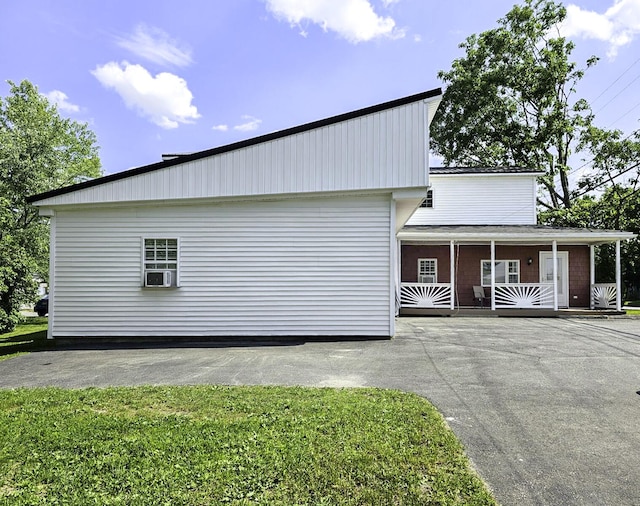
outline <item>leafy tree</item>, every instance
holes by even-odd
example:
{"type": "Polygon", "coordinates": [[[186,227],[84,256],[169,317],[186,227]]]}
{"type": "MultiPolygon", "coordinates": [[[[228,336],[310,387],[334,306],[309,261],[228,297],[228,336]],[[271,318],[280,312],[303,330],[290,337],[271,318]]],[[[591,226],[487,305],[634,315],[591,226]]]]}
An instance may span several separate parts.
{"type": "MultiPolygon", "coordinates": [[[[535,168],[543,172],[539,197],[539,222],[553,225],[618,229],[640,233],[640,132],[623,138],[621,131],[600,129],[593,125],[594,117],[587,101],[576,98],[576,87],[588,68],[598,61],[592,56],[581,69],[570,58],[575,45],[559,35],[558,27],[566,16],[566,8],[552,0],[524,0],[498,21],[498,27],[469,37],[460,46],[466,54],[454,61],[450,70],[438,72],[446,86],[443,100],[431,126],[432,147],[447,165],[494,166],[519,166],[535,168]],[[588,166],[588,174],[573,184],[571,175],[588,166]]],[[[640,243],[637,239],[623,244],[623,282],[633,291],[640,291],[640,243]]],[[[610,246],[600,247],[596,266],[602,278],[613,278],[615,257],[610,246]]]]}
{"type": "MultiPolygon", "coordinates": [[[[592,118],[587,101],[575,99],[576,85],[584,75],[585,70],[569,60],[574,44],[562,38],[549,36],[565,18],[566,10],[561,4],[548,0],[525,0],[524,5],[517,5],[499,21],[499,27],[467,38],[460,46],[467,54],[453,62],[451,70],[439,72],[439,76],[447,85],[441,105],[432,125],[432,148],[444,158],[445,163],[476,166],[514,166],[533,167],[545,172],[541,180],[543,190],[538,203],[546,209],[571,208],[572,202],[569,174],[571,156],[581,137],[591,124],[592,118]]],[[[597,62],[593,56],[586,63],[587,68],[597,62]]]]}
{"type": "Polygon", "coordinates": [[[100,164],[95,134],[85,124],[61,117],[55,106],[39,93],[36,86],[25,80],[18,84],[10,82],[10,94],[3,100],[0,96],[0,333],[11,330],[18,321],[20,305],[34,300],[35,292],[34,275],[47,279],[48,267],[48,222],[38,215],[38,210],[26,202],[26,197],[77,182],[88,177],[100,176],[100,164]]]}
{"type": "MultiPolygon", "coordinates": [[[[624,138],[619,130],[607,131],[591,126],[582,134],[581,145],[587,146],[591,157],[589,161],[591,173],[579,181],[578,188],[573,194],[572,206],[567,209],[546,210],[540,213],[540,221],[559,226],[565,226],[625,230],[640,235],[640,132],[636,131],[624,138]]],[[[640,297],[640,240],[636,238],[622,243],[622,278],[628,297],[640,297]]],[[[612,244],[602,246],[597,250],[596,267],[600,281],[615,281],[615,255],[612,244]]]]}

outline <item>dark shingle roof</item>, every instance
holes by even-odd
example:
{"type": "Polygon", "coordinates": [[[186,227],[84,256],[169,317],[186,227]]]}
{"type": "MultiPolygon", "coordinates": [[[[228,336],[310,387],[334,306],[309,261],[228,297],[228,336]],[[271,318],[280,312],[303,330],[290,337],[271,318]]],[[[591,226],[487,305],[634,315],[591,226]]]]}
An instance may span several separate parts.
{"type": "Polygon", "coordinates": [[[494,239],[500,242],[536,241],[541,240],[548,241],[557,240],[562,243],[595,244],[634,238],[635,234],[625,231],[597,229],[561,227],[541,225],[405,225],[399,233],[400,238],[404,240],[450,240],[469,241],[478,240],[485,241],[494,239]]]}

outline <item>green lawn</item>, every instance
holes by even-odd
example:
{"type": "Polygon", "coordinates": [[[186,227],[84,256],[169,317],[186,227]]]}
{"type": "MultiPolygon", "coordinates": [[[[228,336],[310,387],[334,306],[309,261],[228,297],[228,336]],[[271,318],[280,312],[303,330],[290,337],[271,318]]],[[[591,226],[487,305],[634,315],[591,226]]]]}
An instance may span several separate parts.
{"type": "Polygon", "coordinates": [[[0,361],[26,352],[40,350],[52,345],[46,341],[47,318],[32,317],[26,319],[24,323],[17,326],[15,330],[9,333],[4,334],[0,334],[0,361]]]}
{"type": "Polygon", "coordinates": [[[625,301],[623,306],[623,310],[625,310],[627,315],[633,315],[635,316],[640,315],[640,310],[634,309],[626,309],[625,306],[640,307],[640,300],[634,300],[632,301],[625,301]]]}
{"type": "Polygon", "coordinates": [[[440,415],[425,399],[412,394],[380,389],[321,389],[290,387],[199,387],[151,387],[67,390],[47,388],[0,391],[0,504],[200,505],[204,504],[423,505],[493,505],[497,503],[471,468],[461,446],[440,415]]]}

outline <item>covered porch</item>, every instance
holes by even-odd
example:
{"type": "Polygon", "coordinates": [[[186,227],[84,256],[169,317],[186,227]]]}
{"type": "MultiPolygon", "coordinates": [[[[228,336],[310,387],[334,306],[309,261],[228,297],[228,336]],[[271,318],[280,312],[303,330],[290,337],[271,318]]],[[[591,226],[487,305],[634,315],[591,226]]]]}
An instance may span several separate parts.
{"type": "Polygon", "coordinates": [[[622,312],[622,294],[620,260],[620,241],[632,238],[634,234],[617,231],[527,226],[406,226],[398,234],[400,255],[398,297],[399,314],[463,314],[471,311],[495,315],[560,315],[572,312],[599,311],[622,312]],[[596,249],[599,245],[615,243],[616,259],[615,279],[598,280],[595,265],[596,249]]]}

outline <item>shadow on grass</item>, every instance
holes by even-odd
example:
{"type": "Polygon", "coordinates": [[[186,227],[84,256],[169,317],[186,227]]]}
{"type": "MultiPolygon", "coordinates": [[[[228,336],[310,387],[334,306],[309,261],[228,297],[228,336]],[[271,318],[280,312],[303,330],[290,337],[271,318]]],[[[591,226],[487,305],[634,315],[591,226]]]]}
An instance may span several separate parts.
{"type": "Polygon", "coordinates": [[[49,350],[54,348],[54,343],[47,339],[47,330],[37,330],[39,331],[27,332],[16,335],[0,336],[0,359],[7,358],[12,355],[37,351],[49,350]]]}

